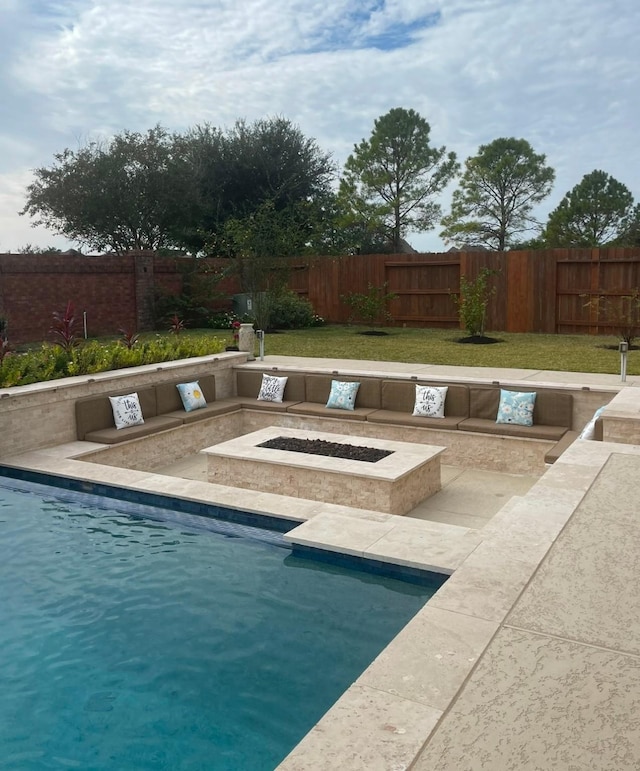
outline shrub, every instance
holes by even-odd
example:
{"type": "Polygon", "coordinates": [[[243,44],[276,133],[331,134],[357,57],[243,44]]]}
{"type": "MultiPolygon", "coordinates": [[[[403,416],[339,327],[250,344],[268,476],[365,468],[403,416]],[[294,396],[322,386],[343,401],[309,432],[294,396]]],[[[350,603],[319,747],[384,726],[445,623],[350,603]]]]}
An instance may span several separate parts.
{"type": "Polygon", "coordinates": [[[53,312],[53,323],[50,330],[53,334],[56,343],[64,352],[68,354],[76,347],[81,344],[78,335],[78,321],[75,316],[74,307],[71,301],[69,301],[64,312],[53,312]]]}
{"type": "Polygon", "coordinates": [[[350,322],[355,319],[367,323],[372,329],[376,322],[388,321],[392,319],[391,315],[387,309],[387,304],[398,296],[395,293],[387,291],[388,287],[388,282],[384,282],[381,286],[376,287],[369,282],[366,293],[350,293],[346,295],[342,295],[341,298],[352,310],[352,315],[349,320],[350,322]]]}
{"type": "Polygon", "coordinates": [[[489,299],[496,291],[495,286],[490,288],[488,284],[490,276],[497,275],[498,271],[486,268],[481,269],[475,280],[468,280],[464,274],[460,276],[460,296],[452,295],[453,300],[458,306],[460,322],[470,337],[482,336],[485,330],[486,314],[489,299]]]}
{"type": "Polygon", "coordinates": [[[174,315],[170,320],[169,332],[175,335],[179,335],[185,328],[185,322],[176,315],[174,315]]]}
{"type": "Polygon", "coordinates": [[[224,342],[215,337],[159,336],[139,343],[135,347],[127,348],[118,341],[104,344],[94,340],[74,349],[68,354],[57,345],[45,344],[39,349],[6,357],[0,366],[0,387],[7,387],[51,380],[70,375],[85,375],[128,367],[220,353],[224,348],[224,342]]]}
{"type": "MultiPolygon", "coordinates": [[[[626,342],[631,350],[633,341],[640,335],[640,291],[637,287],[628,294],[615,296],[602,295],[591,297],[586,301],[585,306],[596,311],[597,316],[606,319],[613,328],[617,336],[626,342]]],[[[588,296],[580,295],[584,298],[588,296]]]]}
{"type": "Polygon", "coordinates": [[[185,293],[179,295],[157,292],[154,298],[153,311],[154,324],[156,328],[164,328],[169,324],[172,317],[177,316],[184,320],[185,324],[191,328],[216,328],[218,320],[221,315],[219,311],[213,311],[185,293]]]}
{"type": "Polygon", "coordinates": [[[274,329],[298,329],[317,325],[313,307],[308,299],[300,297],[296,292],[287,289],[279,292],[272,297],[270,308],[270,321],[269,326],[274,329]]]}
{"type": "Polygon", "coordinates": [[[139,334],[132,330],[127,328],[122,328],[118,331],[121,336],[119,343],[128,349],[132,349],[137,343],[139,339],[139,334]]]}

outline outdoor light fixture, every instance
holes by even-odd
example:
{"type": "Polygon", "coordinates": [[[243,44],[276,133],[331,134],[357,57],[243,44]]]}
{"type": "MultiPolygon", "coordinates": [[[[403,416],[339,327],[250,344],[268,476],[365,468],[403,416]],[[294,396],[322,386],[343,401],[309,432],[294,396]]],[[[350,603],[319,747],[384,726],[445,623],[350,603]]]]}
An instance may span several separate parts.
{"type": "Polygon", "coordinates": [[[256,336],[258,340],[259,344],[259,357],[261,361],[264,360],[264,330],[258,329],[256,332],[256,336]]]}
{"type": "Polygon", "coordinates": [[[619,349],[621,360],[620,364],[621,374],[621,382],[625,382],[626,380],[627,361],[628,349],[628,343],[625,341],[621,341],[619,344],[619,349]]]}

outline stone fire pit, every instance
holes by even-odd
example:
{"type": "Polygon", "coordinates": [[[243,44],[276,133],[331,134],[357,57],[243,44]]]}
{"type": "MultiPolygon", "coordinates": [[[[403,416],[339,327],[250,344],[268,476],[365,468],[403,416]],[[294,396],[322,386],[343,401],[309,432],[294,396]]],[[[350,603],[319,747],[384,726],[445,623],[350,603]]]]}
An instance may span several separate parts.
{"type": "Polygon", "coordinates": [[[436,446],[383,440],[304,430],[270,427],[207,448],[202,451],[208,456],[208,480],[212,483],[375,510],[403,516],[429,496],[441,489],[440,472],[440,456],[445,448],[436,446]],[[392,454],[374,463],[263,447],[259,444],[282,437],[318,440],[386,450],[392,454]]]}

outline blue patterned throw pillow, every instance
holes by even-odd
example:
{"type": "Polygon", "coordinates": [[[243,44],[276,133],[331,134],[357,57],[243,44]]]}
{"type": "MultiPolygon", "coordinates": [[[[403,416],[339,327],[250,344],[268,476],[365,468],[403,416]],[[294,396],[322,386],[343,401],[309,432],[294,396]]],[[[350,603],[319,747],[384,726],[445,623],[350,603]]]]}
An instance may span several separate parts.
{"type": "Polygon", "coordinates": [[[325,407],[353,411],[355,407],[355,403],[357,394],[360,384],[359,382],[344,382],[332,380],[330,394],[327,403],[325,407]]]}
{"type": "Polygon", "coordinates": [[[533,426],[533,414],[536,396],[536,392],[514,392],[501,389],[500,401],[496,421],[496,423],[511,424],[515,424],[525,426],[533,426]]]}
{"type": "Polygon", "coordinates": [[[282,403],[285,389],[288,377],[281,377],[271,376],[265,373],[262,378],[261,388],[257,397],[258,401],[267,401],[277,403],[282,403]]]}
{"type": "Polygon", "coordinates": [[[198,381],[188,383],[178,384],[177,387],[186,412],[188,412],[208,406],[206,400],[202,392],[198,381]]]}

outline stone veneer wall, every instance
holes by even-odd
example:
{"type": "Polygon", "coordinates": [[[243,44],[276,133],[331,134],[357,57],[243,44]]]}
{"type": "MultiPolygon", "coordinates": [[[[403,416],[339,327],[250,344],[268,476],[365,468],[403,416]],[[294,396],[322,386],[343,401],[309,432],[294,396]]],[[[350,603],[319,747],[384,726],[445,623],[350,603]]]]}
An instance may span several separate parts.
{"type": "Polygon", "coordinates": [[[117,391],[123,392],[169,380],[196,379],[199,375],[216,374],[216,389],[218,398],[225,398],[234,394],[235,386],[232,366],[246,362],[247,354],[225,353],[153,365],[149,365],[86,376],[67,378],[49,382],[9,388],[0,390],[0,457],[15,455],[39,448],[76,441],[75,401],[82,397],[117,391]]]}

